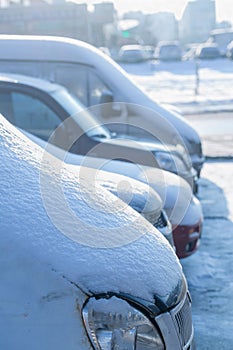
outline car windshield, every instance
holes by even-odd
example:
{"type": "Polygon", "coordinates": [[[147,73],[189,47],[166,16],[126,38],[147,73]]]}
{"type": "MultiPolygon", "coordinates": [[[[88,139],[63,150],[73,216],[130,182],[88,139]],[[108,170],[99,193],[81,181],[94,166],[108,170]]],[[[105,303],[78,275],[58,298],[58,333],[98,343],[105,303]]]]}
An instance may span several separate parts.
{"type": "Polygon", "coordinates": [[[139,50],[126,50],[128,51],[123,51],[122,54],[124,56],[129,56],[129,57],[137,55],[135,56],[142,56],[142,52],[139,50]]]}
{"type": "Polygon", "coordinates": [[[179,53],[179,48],[177,46],[173,45],[165,45],[167,46],[163,46],[160,48],[160,52],[169,54],[170,53],[179,53]]]}
{"type": "Polygon", "coordinates": [[[75,97],[69,93],[64,89],[59,89],[54,91],[52,95],[53,95],[54,99],[58,102],[77,123],[86,134],[90,137],[111,138],[111,134],[108,129],[99,123],[95,116],[90,113],[84,105],[75,97]]]}

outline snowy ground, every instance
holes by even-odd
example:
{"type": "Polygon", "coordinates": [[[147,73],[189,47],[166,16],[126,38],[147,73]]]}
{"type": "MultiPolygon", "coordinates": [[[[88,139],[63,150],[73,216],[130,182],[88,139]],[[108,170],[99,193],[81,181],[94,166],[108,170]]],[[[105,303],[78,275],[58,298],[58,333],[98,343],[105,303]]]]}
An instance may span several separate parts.
{"type": "Polygon", "coordinates": [[[203,207],[205,218],[203,230],[203,234],[200,247],[197,253],[187,259],[182,260],[182,264],[186,275],[193,300],[193,315],[195,330],[195,336],[198,350],[227,350],[232,349],[233,341],[232,333],[233,325],[233,252],[233,193],[232,189],[233,167],[233,161],[209,161],[205,166],[203,171],[199,195],[203,207]]]}
{"type": "MultiPolygon", "coordinates": [[[[233,193],[232,189],[233,167],[233,159],[227,160],[215,160],[211,159],[205,164],[200,182],[199,198],[202,203],[205,218],[201,243],[199,250],[192,256],[182,261],[182,265],[187,278],[193,301],[193,315],[197,350],[229,350],[233,348],[233,248],[233,193]]],[[[233,156],[233,118],[232,113],[221,113],[225,111],[233,112],[233,61],[225,59],[200,62],[199,73],[200,81],[199,94],[195,95],[196,78],[195,73],[195,62],[191,61],[182,62],[133,65],[124,65],[125,69],[131,74],[132,78],[156,99],[164,103],[172,104],[180,109],[189,121],[199,132],[203,140],[205,154],[212,156],[233,156]]]]}
{"type": "Polygon", "coordinates": [[[218,113],[214,113],[210,113],[190,115],[186,115],[186,119],[198,132],[202,139],[202,143],[203,149],[204,154],[209,157],[229,157],[233,158],[233,112],[226,112],[218,113]]]}
{"type": "Polygon", "coordinates": [[[199,61],[199,94],[195,96],[196,80],[196,64],[195,60],[178,62],[148,62],[140,64],[122,64],[122,66],[140,86],[144,88],[152,97],[161,102],[175,105],[185,114],[202,111],[233,110],[233,61],[226,59],[199,61]]]}

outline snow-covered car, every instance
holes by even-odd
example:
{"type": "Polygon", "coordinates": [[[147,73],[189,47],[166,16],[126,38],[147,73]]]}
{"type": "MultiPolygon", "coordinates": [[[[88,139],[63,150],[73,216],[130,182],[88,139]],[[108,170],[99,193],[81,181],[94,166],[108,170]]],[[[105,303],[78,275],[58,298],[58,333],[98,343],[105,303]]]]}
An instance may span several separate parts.
{"type": "Polygon", "coordinates": [[[137,213],[120,201],[114,203],[115,197],[101,187],[98,192],[93,191],[92,184],[84,177],[79,181],[69,165],[59,169],[60,162],[25,137],[0,115],[1,198],[0,205],[1,218],[0,259],[1,270],[0,301],[1,326],[0,331],[0,349],[6,349],[61,350],[127,348],[134,350],[140,348],[168,350],[194,349],[191,309],[191,301],[182,269],[174,252],[164,237],[137,213]]]}
{"type": "Polygon", "coordinates": [[[158,130],[160,138],[165,138],[165,142],[171,142],[175,145],[185,145],[191,157],[194,169],[200,174],[204,159],[200,137],[197,132],[177,113],[162,106],[153,100],[134,83],[123,69],[109,57],[103,54],[92,46],[83,42],[67,38],[39,36],[30,36],[0,35],[0,44],[1,71],[24,74],[43,78],[66,86],[70,92],[80,99],[83,104],[88,107],[105,103],[112,103],[112,108],[107,110],[107,114],[101,113],[99,116],[103,123],[109,122],[113,131],[122,132],[129,135],[138,136],[140,128],[140,137],[148,137],[147,129],[151,130],[152,139],[156,138],[158,130]],[[128,127],[136,124],[141,128],[128,127]]]}
{"type": "Polygon", "coordinates": [[[92,178],[92,183],[103,187],[126,203],[136,211],[139,213],[163,234],[173,248],[176,249],[174,245],[172,230],[172,228],[165,211],[163,208],[163,204],[161,199],[157,193],[149,186],[140,181],[115,173],[98,170],[98,176],[96,173],[95,169],[88,167],[89,168],[76,166],[75,173],[80,172],[87,177],[92,178]]]}
{"type": "MultiPolygon", "coordinates": [[[[131,181],[134,179],[141,182],[154,189],[162,201],[162,205],[172,225],[174,245],[176,249],[176,253],[179,258],[184,258],[189,256],[195,252],[199,245],[202,231],[203,217],[202,208],[200,202],[192,193],[190,186],[181,177],[166,171],[149,167],[140,166],[127,162],[113,160],[109,162],[104,159],[87,156],[85,157],[65,152],[61,149],[51,144],[49,144],[37,137],[24,131],[22,131],[26,136],[62,161],[69,164],[86,168],[91,168],[95,169],[92,177],[93,183],[100,179],[103,186],[107,186],[112,189],[113,193],[117,195],[115,185],[119,180],[115,179],[115,184],[111,183],[111,179],[114,178],[113,173],[124,175],[124,184],[121,183],[119,189],[124,196],[128,197],[128,188],[132,188],[131,181]],[[110,177],[110,181],[107,175],[103,172],[108,172],[110,177]]],[[[162,217],[160,217],[156,225],[168,240],[171,244],[169,230],[162,217]]],[[[150,222],[154,221],[153,217],[146,215],[150,222]]],[[[137,209],[138,205],[134,204],[133,208],[138,211],[142,211],[137,209]]],[[[136,188],[139,185],[135,184],[136,188]]]]}
{"type": "Polygon", "coordinates": [[[182,51],[179,43],[175,41],[160,41],[155,49],[155,53],[154,55],[156,59],[163,61],[180,61],[182,57],[182,51]]]}
{"type": "Polygon", "coordinates": [[[148,59],[145,51],[142,45],[125,45],[120,48],[118,56],[118,61],[128,63],[135,63],[142,62],[148,59]]]}
{"type": "Polygon", "coordinates": [[[161,168],[178,174],[184,178],[190,185],[195,192],[197,189],[197,176],[196,172],[192,167],[191,162],[182,148],[169,145],[163,145],[157,142],[150,140],[144,140],[135,137],[130,139],[126,136],[122,134],[112,134],[107,127],[101,124],[95,116],[92,111],[88,110],[62,86],[41,79],[18,75],[0,73],[0,106],[2,114],[12,123],[18,127],[41,138],[46,141],[52,136],[54,144],[73,153],[109,159],[122,159],[139,164],[161,168]]]}

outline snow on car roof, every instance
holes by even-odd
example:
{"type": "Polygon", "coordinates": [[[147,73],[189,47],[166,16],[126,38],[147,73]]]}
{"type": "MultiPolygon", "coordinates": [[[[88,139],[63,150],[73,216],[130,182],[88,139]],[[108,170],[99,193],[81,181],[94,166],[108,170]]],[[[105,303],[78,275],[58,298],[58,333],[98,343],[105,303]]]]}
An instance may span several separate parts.
{"type": "Polygon", "coordinates": [[[17,60],[23,59],[41,61],[54,61],[59,60],[65,62],[75,62],[80,61],[90,65],[95,63],[96,58],[100,57],[104,58],[104,62],[106,62],[107,58],[102,52],[93,46],[85,42],[71,38],[54,36],[24,35],[0,35],[1,47],[1,58],[5,59],[9,59],[13,57],[17,60]],[[77,58],[77,47],[79,49],[77,58]],[[60,49],[62,44],[62,50],[60,49]],[[28,50],[29,46],[31,50],[28,50]]]}
{"type": "Polygon", "coordinates": [[[115,197],[102,188],[98,191],[98,185],[94,190],[92,184],[86,179],[77,180],[75,172],[67,165],[59,172],[60,162],[32,142],[6,121],[4,117],[0,116],[0,149],[2,165],[0,170],[1,186],[1,201],[0,205],[1,219],[1,244],[4,249],[9,249],[12,255],[16,251],[24,256],[31,257],[32,265],[35,260],[41,262],[41,268],[48,267],[67,278],[88,293],[122,292],[153,301],[156,294],[165,300],[181,281],[182,275],[182,269],[172,249],[162,235],[137,213],[120,201],[114,203],[115,197]],[[60,196],[60,186],[62,195],[60,196]]]}

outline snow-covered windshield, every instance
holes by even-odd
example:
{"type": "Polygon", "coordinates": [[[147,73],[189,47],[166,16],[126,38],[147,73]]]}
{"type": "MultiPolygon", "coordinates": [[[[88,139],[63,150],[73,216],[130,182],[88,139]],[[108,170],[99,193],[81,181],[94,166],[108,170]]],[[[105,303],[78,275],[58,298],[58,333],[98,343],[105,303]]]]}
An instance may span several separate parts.
{"type": "Polygon", "coordinates": [[[111,138],[111,135],[107,128],[101,125],[94,115],[92,115],[82,103],[75,97],[69,93],[64,89],[58,89],[52,93],[54,98],[68,113],[77,123],[86,134],[90,137],[111,138]]]}

